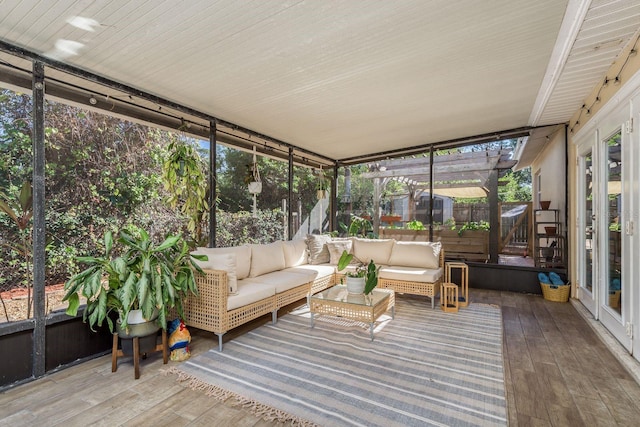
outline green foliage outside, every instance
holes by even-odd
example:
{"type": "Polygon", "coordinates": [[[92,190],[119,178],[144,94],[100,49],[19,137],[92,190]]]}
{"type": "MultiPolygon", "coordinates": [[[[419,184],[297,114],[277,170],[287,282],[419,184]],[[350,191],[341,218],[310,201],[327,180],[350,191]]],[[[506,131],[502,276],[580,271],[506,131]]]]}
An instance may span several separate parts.
{"type": "Polygon", "coordinates": [[[406,223],[405,228],[411,230],[425,230],[426,228],[422,222],[417,220],[413,220],[406,223]]]}
{"type": "Polygon", "coordinates": [[[467,230],[472,231],[488,231],[490,230],[490,226],[488,222],[486,221],[481,221],[477,222],[473,221],[471,222],[467,222],[461,226],[458,230],[458,234],[461,235],[467,230]]]}
{"type": "MultiPolygon", "coordinates": [[[[45,276],[47,285],[62,283],[87,266],[77,260],[78,255],[97,256],[96,249],[106,232],[118,233],[122,230],[147,230],[154,241],[161,241],[168,235],[181,235],[194,244],[206,245],[208,236],[208,152],[199,141],[190,140],[182,135],[144,126],[62,104],[47,102],[45,106],[45,168],[46,204],[45,215],[47,238],[45,276]]],[[[265,191],[258,197],[258,219],[250,216],[251,199],[241,179],[252,155],[220,145],[218,149],[218,175],[217,246],[227,246],[245,243],[265,243],[284,238],[284,216],[280,209],[282,202],[288,195],[286,162],[259,157],[265,191]]],[[[29,96],[8,91],[0,91],[0,197],[17,213],[22,185],[32,180],[31,100],[29,96]]],[[[31,259],[15,244],[23,238],[31,236],[33,224],[30,216],[23,226],[18,227],[10,215],[0,210],[0,290],[31,286],[31,259]]],[[[295,167],[294,192],[300,196],[301,211],[309,211],[315,203],[316,174],[313,169],[295,167]]]]}

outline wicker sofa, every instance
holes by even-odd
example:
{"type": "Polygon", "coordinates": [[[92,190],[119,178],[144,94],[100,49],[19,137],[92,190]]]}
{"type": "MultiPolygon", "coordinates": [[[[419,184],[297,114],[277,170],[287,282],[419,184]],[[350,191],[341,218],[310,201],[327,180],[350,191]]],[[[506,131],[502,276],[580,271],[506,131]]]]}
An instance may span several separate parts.
{"type": "Polygon", "coordinates": [[[309,235],[307,239],[259,245],[248,245],[226,248],[199,248],[194,253],[207,255],[210,260],[199,263],[206,274],[197,276],[199,297],[188,297],[184,305],[185,323],[190,326],[213,332],[218,336],[219,351],[222,351],[222,337],[228,331],[265,314],[272,313],[272,323],[277,322],[277,311],[284,306],[339,283],[345,272],[357,266],[353,265],[338,273],[336,265],[342,250],[352,252],[357,260],[367,264],[372,259],[380,268],[378,287],[393,289],[397,292],[429,296],[434,308],[434,298],[439,290],[444,267],[444,254],[438,243],[416,242],[397,242],[393,239],[373,240],[353,238],[343,239],[334,239],[324,235],[309,235]]]}

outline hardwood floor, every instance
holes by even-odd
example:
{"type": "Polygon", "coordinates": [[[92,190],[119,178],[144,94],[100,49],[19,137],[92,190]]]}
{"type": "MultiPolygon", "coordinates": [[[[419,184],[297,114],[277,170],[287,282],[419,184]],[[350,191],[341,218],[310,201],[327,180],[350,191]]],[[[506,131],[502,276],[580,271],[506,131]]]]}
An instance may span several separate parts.
{"type": "MultiPolygon", "coordinates": [[[[547,302],[539,296],[471,289],[471,303],[485,303],[501,305],[503,314],[505,379],[510,426],[633,426],[640,425],[640,387],[570,304],[547,302]]],[[[78,426],[82,425],[131,426],[276,426],[280,424],[259,419],[243,409],[217,400],[178,384],[173,375],[166,376],[161,372],[171,366],[180,366],[176,361],[163,366],[161,353],[154,353],[141,363],[141,378],[135,381],[131,358],[119,359],[117,373],[111,373],[110,354],[46,376],[38,380],[0,393],[0,426],[78,426]]],[[[192,329],[192,352],[196,354],[209,350],[217,342],[212,334],[192,329]]],[[[227,334],[230,339],[270,320],[268,316],[227,334]]]]}

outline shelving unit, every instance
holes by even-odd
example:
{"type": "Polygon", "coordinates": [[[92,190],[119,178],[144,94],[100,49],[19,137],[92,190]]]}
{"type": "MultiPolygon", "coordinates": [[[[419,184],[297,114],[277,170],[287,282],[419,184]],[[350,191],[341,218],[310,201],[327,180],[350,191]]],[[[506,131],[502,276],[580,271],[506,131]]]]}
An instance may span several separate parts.
{"type": "Polygon", "coordinates": [[[566,268],[566,236],[563,229],[563,224],[560,220],[560,210],[556,209],[538,209],[534,211],[534,249],[535,263],[536,267],[549,268],[566,268]]]}

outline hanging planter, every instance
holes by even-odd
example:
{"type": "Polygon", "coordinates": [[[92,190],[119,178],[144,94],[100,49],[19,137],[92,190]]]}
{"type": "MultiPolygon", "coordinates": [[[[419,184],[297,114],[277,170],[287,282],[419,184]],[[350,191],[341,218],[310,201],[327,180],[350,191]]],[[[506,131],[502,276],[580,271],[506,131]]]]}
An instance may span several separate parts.
{"type": "Polygon", "coordinates": [[[252,163],[247,165],[247,173],[245,177],[245,182],[248,186],[249,193],[255,195],[261,193],[262,189],[262,184],[256,157],[256,151],[254,146],[253,159],[252,163]]]}
{"type": "Polygon", "coordinates": [[[318,200],[322,200],[327,198],[327,192],[330,185],[330,181],[324,174],[321,167],[318,172],[316,183],[316,191],[318,200]]]}

